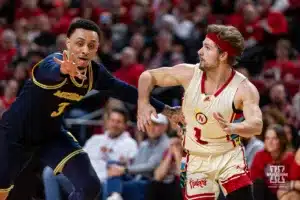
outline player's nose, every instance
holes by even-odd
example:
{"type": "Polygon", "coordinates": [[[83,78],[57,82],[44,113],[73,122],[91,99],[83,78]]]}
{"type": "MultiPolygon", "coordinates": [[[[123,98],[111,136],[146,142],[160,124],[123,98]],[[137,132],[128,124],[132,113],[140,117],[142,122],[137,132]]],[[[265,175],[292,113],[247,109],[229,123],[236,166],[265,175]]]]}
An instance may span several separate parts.
{"type": "Polygon", "coordinates": [[[202,48],[200,48],[197,53],[198,53],[199,56],[203,55],[202,54],[202,48]]]}
{"type": "Polygon", "coordinates": [[[86,46],[88,45],[84,45],[82,49],[82,53],[85,55],[87,55],[89,52],[89,48],[86,46]]]}

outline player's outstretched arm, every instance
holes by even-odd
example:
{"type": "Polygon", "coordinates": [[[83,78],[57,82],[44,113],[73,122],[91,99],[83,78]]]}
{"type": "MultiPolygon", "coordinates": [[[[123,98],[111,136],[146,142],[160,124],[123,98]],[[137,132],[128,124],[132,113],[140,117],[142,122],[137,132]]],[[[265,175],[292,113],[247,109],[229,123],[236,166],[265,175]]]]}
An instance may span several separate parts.
{"type": "MultiPolygon", "coordinates": [[[[134,87],[116,78],[112,75],[107,70],[104,66],[98,64],[96,65],[99,65],[98,70],[98,76],[96,80],[95,81],[95,89],[101,91],[105,91],[113,97],[114,97],[122,101],[133,104],[137,104],[138,97],[138,93],[137,88],[134,87]]],[[[159,101],[154,98],[150,98],[150,102],[154,111],[158,112],[162,112],[165,106],[166,105],[159,101]]]]}
{"type": "MultiPolygon", "coordinates": [[[[151,70],[148,70],[142,73],[139,79],[138,88],[139,99],[138,100],[138,129],[144,131],[146,130],[146,125],[151,123],[151,114],[157,114],[155,113],[150,113],[147,108],[149,107],[150,94],[155,86],[165,87],[176,86],[180,85],[186,88],[192,78],[195,65],[183,64],[179,64],[172,67],[163,67],[151,70]]],[[[184,119],[182,114],[180,108],[171,108],[167,106],[164,109],[163,114],[164,114],[175,123],[178,122],[184,123],[184,119]]]]}
{"type": "Polygon", "coordinates": [[[164,87],[177,86],[181,85],[185,87],[188,83],[191,78],[192,78],[194,68],[190,65],[186,64],[179,64],[172,67],[163,67],[151,70],[147,70],[143,72],[139,78],[138,88],[139,94],[139,101],[147,102],[148,104],[150,94],[154,87],[157,86],[164,87]]]}

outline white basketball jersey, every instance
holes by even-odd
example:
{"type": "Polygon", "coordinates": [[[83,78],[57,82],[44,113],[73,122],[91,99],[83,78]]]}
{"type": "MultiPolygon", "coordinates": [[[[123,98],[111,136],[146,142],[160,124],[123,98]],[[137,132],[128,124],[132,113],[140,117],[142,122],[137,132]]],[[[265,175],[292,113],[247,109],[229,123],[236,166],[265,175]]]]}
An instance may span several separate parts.
{"type": "Polygon", "coordinates": [[[199,154],[221,154],[232,149],[239,144],[239,136],[235,134],[230,135],[230,136],[225,133],[214,118],[212,113],[219,112],[227,121],[233,122],[242,118],[242,115],[234,112],[234,96],[241,82],[247,78],[235,70],[233,70],[229,78],[219,90],[213,95],[206,95],[204,86],[206,75],[203,71],[199,69],[199,65],[195,65],[194,74],[192,79],[185,93],[182,107],[186,122],[187,123],[185,137],[183,141],[184,148],[191,153],[193,152],[199,154]]]}

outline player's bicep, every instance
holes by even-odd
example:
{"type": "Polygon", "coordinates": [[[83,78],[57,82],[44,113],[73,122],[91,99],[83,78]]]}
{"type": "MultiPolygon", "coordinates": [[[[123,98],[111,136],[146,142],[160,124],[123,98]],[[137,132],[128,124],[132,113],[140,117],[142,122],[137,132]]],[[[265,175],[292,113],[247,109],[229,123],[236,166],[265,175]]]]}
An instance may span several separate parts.
{"type": "Polygon", "coordinates": [[[254,85],[247,81],[247,82],[244,83],[243,90],[243,113],[246,120],[251,119],[262,120],[262,114],[261,110],[259,106],[259,95],[258,91],[254,85]]]}
{"type": "Polygon", "coordinates": [[[179,64],[172,67],[163,67],[156,69],[150,70],[148,71],[152,76],[155,85],[162,87],[168,87],[173,86],[184,85],[184,81],[186,78],[187,70],[191,69],[190,68],[183,64],[179,64]]]}

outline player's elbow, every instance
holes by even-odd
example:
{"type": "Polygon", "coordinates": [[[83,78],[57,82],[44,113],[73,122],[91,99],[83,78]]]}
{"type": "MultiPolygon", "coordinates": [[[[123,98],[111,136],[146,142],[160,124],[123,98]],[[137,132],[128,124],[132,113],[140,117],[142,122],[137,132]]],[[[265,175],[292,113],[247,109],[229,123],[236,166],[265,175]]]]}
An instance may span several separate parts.
{"type": "Polygon", "coordinates": [[[256,131],[255,130],[255,135],[260,135],[262,132],[263,127],[263,123],[262,119],[257,119],[255,123],[256,131]]]}
{"type": "Polygon", "coordinates": [[[147,70],[148,71],[145,71],[140,75],[138,85],[139,83],[139,86],[145,83],[146,82],[152,82],[152,77],[151,73],[147,70]]]}

